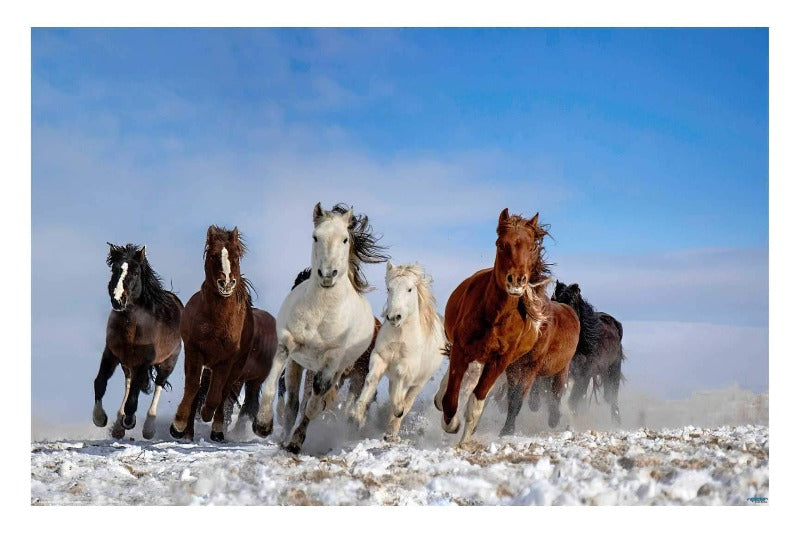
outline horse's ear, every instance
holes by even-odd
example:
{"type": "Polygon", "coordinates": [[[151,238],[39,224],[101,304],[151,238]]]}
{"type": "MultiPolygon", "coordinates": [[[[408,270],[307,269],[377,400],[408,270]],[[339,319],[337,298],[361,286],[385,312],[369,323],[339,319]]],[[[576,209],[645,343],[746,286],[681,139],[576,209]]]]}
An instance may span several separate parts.
{"type": "Polygon", "coordinates": [[[395,267],[391,260],[387,260],[386,267],[386,271],[387,273],[394,269],[395,267]]]}
{"type": "Polygon", "coordinates": [[[569,286],[570,291],[571,290],[580,293],[580,288],[578,284],[576,283],[574,283],[569,286]]]}
{"type": "Polygon", "coordinates": [[[315,206],[313,212],[313,219],[315,226],[318,225],[321,220],[324,216],[324,211],[319,201],[315,206]]]}
{"type": "Polygon", "coordinates": [[[206,242],[207,244],[211,242],[212,239],[217,233],[215,226],[211,225],[209,227],[207,231],[206,242]]]}
{"type": "Polygon", "coordinates": [[[231,237],[233,245],[234,244],[238,244],[239,240],[239,233],[238,226],[235,226],[231,232],[231,237]]]}
{"type": "Polygon", "coordinates": [[[351,207],[343,216],[348,228],[350,228],[351,223],[353,220],[354,214],[353,207],[351,207]]]}
{"type": "Polygon", "coordinates": [[[502,223],[508,220],[509,218],[509,212],[508,208],[504,208],[504,209],[500,214],[499,218],[498,223],[502,223]]]}
{"type": "Polygon", "coordinates": [[[538,224],[539,213],[537,212],[527,223],[531,227],[535,228],[539,225],[538,224]]]}
{"type": "Polygon", "coordinates": [[[114,250],[115,246],[115,245],[109,242],[107,242],[107,244],[109,247],[109,254],[114,250]]]}
{"type": "Polygon", "coordinates": [[[144,262],[146,256],[145,253],[145,247],[144,245],[136,252],[135,257],[138,262],[144,262]]]}

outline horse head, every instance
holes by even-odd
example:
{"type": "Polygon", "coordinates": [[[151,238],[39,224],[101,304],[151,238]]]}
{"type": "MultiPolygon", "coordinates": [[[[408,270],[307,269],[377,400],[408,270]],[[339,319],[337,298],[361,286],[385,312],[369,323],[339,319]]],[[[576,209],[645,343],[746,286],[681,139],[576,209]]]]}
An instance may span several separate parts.
{"type": "Polygon", "coordinates": [[[240,261],[245,251],[237,226],[230,230],[213,225],[208,228],[205,247],[204,260],[205,279],[211,287],[215,287],[220,296],[227,298],[233,294],[237,286],[242,280],[240,268],[240,261]]]}
{"type": "Polygon", "coordinates": [[[507,292],[510,296],[521,296],[529,282],[536,282],[546,266],[541,259],[542,241],[547,232],[546,227],[538,225],[538,213],[528,220],[519,215],[510,215],[507,208],[501,212],[497,227],[496,256],[494,266],[494,274],[497,285],[507,292]]]}
{"type": "Polygon", "coordinates": [[[146,265],[145,246],[139,247],[132,244],[121,246],[107,243],[110,247],[106,262],[111,269],[111,278],[108,285],[108,290],[113,311],[125,311],[127,306],[137,301],[142,293],[142,270],[146,265]]]}

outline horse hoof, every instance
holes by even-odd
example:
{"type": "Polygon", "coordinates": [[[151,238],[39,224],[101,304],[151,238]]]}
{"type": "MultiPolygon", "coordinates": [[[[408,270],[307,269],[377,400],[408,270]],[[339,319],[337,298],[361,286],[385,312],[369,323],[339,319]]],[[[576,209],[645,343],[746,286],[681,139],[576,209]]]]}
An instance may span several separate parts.
{"type": "Polygon", "coordinates": [[[444,421],[444,417],[442,420],[442,426],[445,432],[452,434],[454,434],[458,432],[460,428],[461,423],[459,418],[454,417],[454,422],[452,419],[449,424],[444,421]],[[455,427],[451,427],[454,423],[455,427]]]}
{"type": "Polygon", "coordinates": [[[142,435],[144,439],[148,440],[152,439],[155,435],[155,417],[148,416],[143,426],[142,435]]]}
{"type": "Polygon", "coordinates": [[[219,432],[215,431],[212,430],[210,434],[210,438],[212,441],[219,442],[224,442],[224,436],[223,432],[219,432]]]}
{"type": "Polygon", "coordinates": [[[252,427],[253,433],[260,437],[265,438],[271,434],[272,430],[272,420],[268,423],[264,424],[259,423],[257,420],[253,420],[252,427]]]}
{"type": "Polygon", "coordinates": [[[180,439],[184,438],[186,434],[186,430],[182,431],[180,431],[176,428],[174,424],[171,424],[169,430],[171,436],[176,439],[180,439]]]}
{"type": "Polygon", "coordinates": [[[499,435],[501,437],[512,435],[513,435],[515,431],[514,427],[509,428],[507,427],[503,427],[499,435]]]}
{"type": "Polygon", "coordinates": [[[553,415],[549,416],[548,420],[548,424],[551,429],[556,427],[558,424],[560,420],[560,414],[558,415],[553,415]]]}
{"type": "Polygon", "coordinates": [[[403,417],[405,413],[403,409],[394,412],[394,416],[397,418],[401,418],[403,417]]]}
{"type": "Polygon", "coordinates": [[[114,439],[121,439],[124,437],[125,433],[125,429],[120,425],[119,424],[115,424],[111,431],[111,434],[114,439]]]}
{"type": "Polygon", "coordinates": [[[136,418],[135,413],[134,415],[128,416],[124,416],[122,419],[122,427],[127,430],[133,429],[135,427],[136,423],[136,418]]]}
{"type": "Polygon", "coordinates": [[[301,448],[301,444],[295,442],[291,442],[285,446],[286,451],[295,455],[299,454],[301,448]]]}
{"type": "Polygon", "coordinates": [[[435,396],[434,399],[434,406],[437,410],[441,412],[442,410],[442,406],[441,399],[437,396],[435,396]]]}
{"type": "Polygon", "coordinates": [[[93,422],[95,426],[100,427],[105,427],[107,424],[108,418],[105,412],[100,412],[102,413],[97,413],[93,415],[93,422]]]}

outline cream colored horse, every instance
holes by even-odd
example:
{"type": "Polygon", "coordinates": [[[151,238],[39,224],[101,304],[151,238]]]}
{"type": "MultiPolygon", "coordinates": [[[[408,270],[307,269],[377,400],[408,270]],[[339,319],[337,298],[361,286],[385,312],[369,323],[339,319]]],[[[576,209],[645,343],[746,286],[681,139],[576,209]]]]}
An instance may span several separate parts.
{"type": "Polygon", "coordinates": [[[403,419],[409,412],[415,399],[426,383],[440,366],[446,341],[442,319],[436,312],[435,299],[430,289],[431,279],[417,263],[395,266],[389,261],[386,269],[387,300],[383,314],[385,321],[378,334],[375,347],[370,357],[369,371],[364,389],[350,414],[361,428],[365,424],[367,407],[382,376],[386,373],[389,379],[390,418],[388,424],[388,437],[397,438],[403,419]]]}

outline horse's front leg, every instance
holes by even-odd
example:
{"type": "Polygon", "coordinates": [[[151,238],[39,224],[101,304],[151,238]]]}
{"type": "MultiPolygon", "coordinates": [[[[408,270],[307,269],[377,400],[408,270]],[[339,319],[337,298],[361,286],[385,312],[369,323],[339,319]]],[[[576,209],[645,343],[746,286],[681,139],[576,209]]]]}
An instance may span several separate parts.
{"type": "Polygon", "coordinates": [[[258,412],[253,422],[252,427],[254,433],[261,437],[266,437],[271,434],[273,427],[273,402],[276,391],[278,379],[284,370],[288,359],[289,351],[288,345],[290,341],[287,334],[278,345],[269,374],[264,383],[264,388],[258,412]]]}
{"type": "Polygon", "coordinates": [[[447,378],[446,390],[442,399],[442,406],[443,410],[442,425],[443,429],[448,433],[456,433],[459,429],[461,425],[457,413],[461,383],[467,367],[466,355],[454,345],[452,346],[447,378]]]}
{"type": "Polygon", "coordinates": [[[94,383],[95,401],[93,411],[93,423],[99,427],[105,427],[107,423],[108,417],[102,406],[102,400],[106,392],[108,381],[119,364],[119,360],[115,357],[109,348],[105,347],[101,360],[98,373],[94,383]]]}
{"type": "Polygon", "coordinates": [[[414,401],[423,388],[423,385],[416,385],[405,390],[405,386],[401,388],[401,393],[402,395],[400,399],[401,404],[401,408],[393,408],[393,416],[390,416],[389,429],[389,438],[393,440],[397,439],[403,421],[411,409],[414,401]]]}
{"type": "Polygon", "coordinates": [[[465,417],[465,427],[459,445],[464,445],[469,441],[476,428],[482,414],[484,407],[485,399],[498,377],[505,369],[502,359],[496,354],[493,354],[484,366],[480,377],[467,403],[465,417]]]}
{"type": "Polygon", "coordinates": [[[356,422],[360,429],[364,426],[366,419],[366,410],[376,390],[378,383],[385,372],[387,368],[387,364],[379,352],[373,352],[370,359],[369,366],[369,370],[365,384],[358,399],[350,412],[350,416],[354,422],[356,422]]]}
{"type": "Polygon", "coordinates": [[[286,446],[287,451],[298,454],[305,440],[308,426],[311,420],[315,419],[327,406],[326,400],[331,392],[338,390],[340,374],[337,369],[342,353],[330,351],[325,355],[323,367],[313,375],[311,395],[305,406],[301,421],[294,430],[290,441],[286,446]]]}

